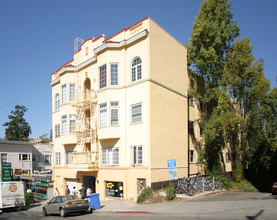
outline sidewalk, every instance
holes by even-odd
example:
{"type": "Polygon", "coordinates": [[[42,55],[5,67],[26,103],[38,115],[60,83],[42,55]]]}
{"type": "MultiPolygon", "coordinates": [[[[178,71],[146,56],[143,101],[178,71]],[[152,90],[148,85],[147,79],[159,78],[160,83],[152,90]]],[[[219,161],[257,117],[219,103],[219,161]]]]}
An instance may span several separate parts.
{"type": "MultiPolygon", "coordinates": [[[[168,213],[172,211],[172,207],[174,206],[175,208],[175,212],[178,212],[175,206],[179,206],[177,205],[183,202],[154,203],[156,204],[139,204],[132,202],[134,201],[120,200],[102,200],[100,201],[101,209],[95,210],[94,209],[94,213],[100,213],[98,214],[104,213],[127,214],[159,214],[168,213]]],[[[181,197],[186,199],[189,200],[209,195],[225,192],[224,190],[219,190],[217,191],[207,192],[198,194],[193,196],[181,195],[177,195],[177,197],[181,197]]],[[[33,204],[25,207],[24,209],[29,211],[30,212],[38,213],[42,213],[42,208],[44,204],[49,201],[43,201],[45,202],[33,204]]]]}
{"type": "MultiPolygon", "coordinates": [[[[93,211],[96,213],[115,213],[122,214],[120,213],[139,214],[148,214],[152,213],[159,214],[168,213],[171,208],[172,204],[173,203],[176,207],[176,203],[183,203],[181,202],[171,202],[166,203],[144,204],[139,204],[132,202],[134,201],[118,200],[102,200],[104,201],[100,201],[101,209],[93,211]]],[[[216,190],[218,191],[214,191],[197,194],[193,196],[181,195],[177,195],[177,197],[180,197],[189,200],[201,197],[220,193],[225,192],[224,190],[216,190]]]]}

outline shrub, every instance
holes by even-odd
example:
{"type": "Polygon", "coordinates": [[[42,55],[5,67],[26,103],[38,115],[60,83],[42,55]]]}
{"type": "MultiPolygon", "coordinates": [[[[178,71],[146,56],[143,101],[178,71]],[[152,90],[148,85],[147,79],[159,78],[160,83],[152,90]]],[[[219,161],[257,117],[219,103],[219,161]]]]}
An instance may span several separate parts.
{"type": "Polygon", "coordinates": [[[137,203],[142,203],[144,202],[150,197],[154,194],[154,190],[150,187],[145,187],[147,188],[143,189],[137,200],[137,203]]]}
{"type": "Polygon", "coordinates": [[[222,175],[219,175],[215,178],[222,183],[224,189],[228,190],[233,187],[232,186],[230,179],[222,175]]]}
{"type": "Polygon", "coordinates": [[[26,193],[25,191],[24,195],[25,193],[25,204],[28,205],[35,203],[34,202],[34,194],[32,193],[26,193]]]}
{"type": "Polygon", "coordinates": [[[167,187],[166,192],[166,199],[169,200],[173,200],[175,197],[175,188],[173,184],[171,182],[170,185],[167,187]]]}

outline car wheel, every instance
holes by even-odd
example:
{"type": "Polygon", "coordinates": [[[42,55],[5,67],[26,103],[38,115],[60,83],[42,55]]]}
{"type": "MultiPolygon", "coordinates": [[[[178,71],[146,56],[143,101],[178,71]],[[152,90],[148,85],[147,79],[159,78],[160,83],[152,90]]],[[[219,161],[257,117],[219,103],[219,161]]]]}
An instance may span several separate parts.
{"type": "Polygon", "coordinates": [[[60,211],[60,215],[61,217],[65,217],[65,212],[63,208],[61,208],[60,211]]]}
{"type": "Polygon", "coordinates": [[[43,208],[43,215],[46,216],[48,215],[46,208],[43,208]]]}

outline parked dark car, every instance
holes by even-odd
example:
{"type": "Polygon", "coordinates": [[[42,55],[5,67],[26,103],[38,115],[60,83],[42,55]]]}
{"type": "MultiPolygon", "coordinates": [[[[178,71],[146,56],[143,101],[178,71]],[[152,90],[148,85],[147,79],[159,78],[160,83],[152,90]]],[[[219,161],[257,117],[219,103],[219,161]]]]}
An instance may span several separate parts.
{"type": "Polygon", "coordinates": [[[272,189],[272,194],[274,194],[272,195],[277,194],[277,182],[276,180],[273,184],[272,189]]]}
{"type": "Polygon", "coordinates": [[[65,217],[67,213],[78,212],[82,213],[82,214],[89,210],[89,205],[87,200],[84,200],[79,197],[76,195],[65,195],[63,196],[56,196],[51,199],[48,203],[43,206],[43,215],[46,216],[49,214],[60,214],[61,217],[65,217]]]}

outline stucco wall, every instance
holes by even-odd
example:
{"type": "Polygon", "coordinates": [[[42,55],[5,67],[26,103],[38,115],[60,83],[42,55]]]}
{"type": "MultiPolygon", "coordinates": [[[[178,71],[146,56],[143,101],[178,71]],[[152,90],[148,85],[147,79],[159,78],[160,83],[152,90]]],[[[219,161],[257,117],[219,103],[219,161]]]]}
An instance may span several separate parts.
{"type": "Polygon", "coordinates": [[[151,182],[157,182],[159,181],[168,180],[167,160],[172,159],[176,159],[177,173],[177,177],[183,177],[187,175],[187,116],[187,97],[188,82],[186,56],[186,48],[177,41],[169,34],[165,31],[152,20],[150,20],[150,61],[150,75],[152,82],[150,86],[150,117],[151,153],[151,182]]]}

